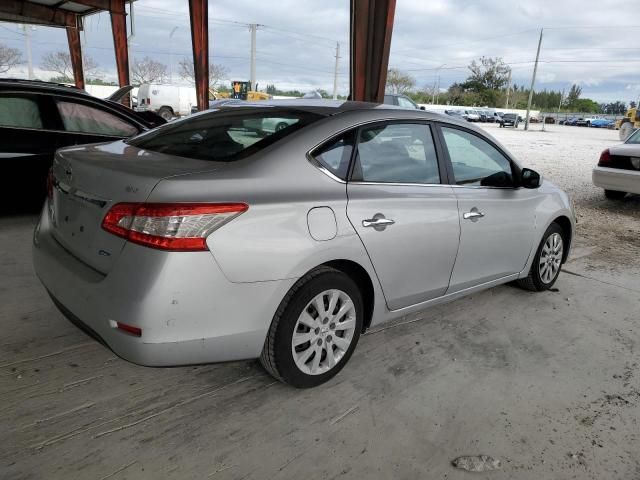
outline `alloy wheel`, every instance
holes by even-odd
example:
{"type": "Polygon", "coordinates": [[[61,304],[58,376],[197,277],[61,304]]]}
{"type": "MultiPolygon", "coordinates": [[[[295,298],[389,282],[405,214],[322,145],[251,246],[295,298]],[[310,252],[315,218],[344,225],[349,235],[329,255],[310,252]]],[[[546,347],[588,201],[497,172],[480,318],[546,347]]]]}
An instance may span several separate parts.
{"type": "Polygon", "coordinates": [[[546,239],[539,258],[539,274],[542,281],[547,284],[553,282],[559,271],[561,266],[563,254],[563,240],[561,235],[557,233],[553,233],[546,239]]]}
{"type": "Polygon", "coordinates": [[[323,291],[314,297],[301,312],[294,328],[291,346],[294,361],[299,370],[306,374],[313,375],[319,375],[327,372],[337,365],[349,349],[354,337],[356,322],[356,308],[351,298],[343,291],[335,289],[323,291]]]}

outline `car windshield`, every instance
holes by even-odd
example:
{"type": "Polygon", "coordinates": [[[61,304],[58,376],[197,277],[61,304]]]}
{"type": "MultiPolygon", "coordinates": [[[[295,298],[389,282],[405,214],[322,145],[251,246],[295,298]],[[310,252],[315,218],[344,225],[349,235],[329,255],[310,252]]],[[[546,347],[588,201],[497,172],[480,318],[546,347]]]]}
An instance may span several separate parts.
{"type": "Polygon", "coordinates": [[[296,131],[324,117],[318,114],[290,109],[281,109],[262,107],[249,108],[237,107],[226,111],[197,115],[173,122],[131,139],[127,141],[130,145],[167,154],[202,160],[221,161],[229,162],[238,160],[249,156],[278,141],[296,131]]]}
{"type": "Polygon", "coordinates": [[[636,129],[634,133],[627,139],[625,143],[630,144],[640,144],[640,130],[636,129]]]}

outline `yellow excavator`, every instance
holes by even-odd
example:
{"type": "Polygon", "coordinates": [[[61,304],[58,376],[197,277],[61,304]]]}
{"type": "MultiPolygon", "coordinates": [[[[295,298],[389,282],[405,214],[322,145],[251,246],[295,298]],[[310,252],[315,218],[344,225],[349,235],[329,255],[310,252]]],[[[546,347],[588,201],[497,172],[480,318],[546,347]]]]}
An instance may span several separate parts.
{"type": "Polygon", "coordinates": [[[637,107],[633,107],[628,109],[624,117],[620,120],[616,121],[615,127],[619,130],[619,138],[622,140],[626,140],[631,134],[635,129],[640,128],[640,111],[637,107]]]}
{"type": "Polygon", "coordinates": [[[250,101],[255,101],[268,100],[272,99],[272,95],[262,92],[250,90],[250,82],[238,81],[232,81],[232,88],[231,92],[210,92],[210,98],[212,99],[235,98],[250,101]]]}

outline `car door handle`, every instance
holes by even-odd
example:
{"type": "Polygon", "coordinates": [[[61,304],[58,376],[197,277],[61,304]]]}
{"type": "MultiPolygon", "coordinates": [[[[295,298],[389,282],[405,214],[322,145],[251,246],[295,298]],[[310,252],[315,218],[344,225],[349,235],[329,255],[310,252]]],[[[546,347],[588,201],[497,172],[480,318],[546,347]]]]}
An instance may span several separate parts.
{"type": "Polygon", "coordinates": [[[396,221],[382,217],[378,218],[366,219],[362,221],[362,226],[365,227],[384,227],[395,224],[395,222],[396,221]]]}
{"type": "Polygon", "coordinates": [[[476,210],[472,210],[472,211],[464,213],[463,216],[464,219],[469,219],[473,220],[484,217],[484,213],[481,212],[476,210]]]}

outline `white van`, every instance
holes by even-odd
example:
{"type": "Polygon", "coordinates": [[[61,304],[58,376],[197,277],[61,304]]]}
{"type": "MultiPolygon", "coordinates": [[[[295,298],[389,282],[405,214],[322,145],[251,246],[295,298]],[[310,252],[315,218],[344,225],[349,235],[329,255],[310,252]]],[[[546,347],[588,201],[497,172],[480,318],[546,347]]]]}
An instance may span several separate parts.
{"type": "Polygon", "coordinates": [[[197,106],[196,91],[194,87],[154,84],[141,84],[138,90],[137,101],[137,111],[151,111],[155,112],[169,122],[172,118],[190,114],[193,106],[197,106]]]}

